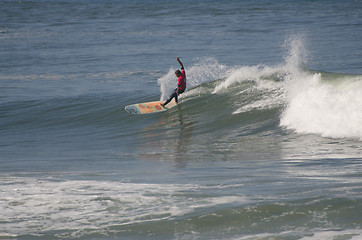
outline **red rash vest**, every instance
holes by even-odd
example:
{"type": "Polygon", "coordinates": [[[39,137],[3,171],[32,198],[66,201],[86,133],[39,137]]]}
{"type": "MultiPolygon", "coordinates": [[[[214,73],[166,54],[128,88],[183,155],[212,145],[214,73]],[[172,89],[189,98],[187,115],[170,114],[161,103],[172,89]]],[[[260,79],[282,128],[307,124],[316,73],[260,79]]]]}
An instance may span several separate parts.
{"type": "Polygon", "coordinates": [[[185,70],[183,69],[181,69],[181,75],[179,78],[178,76],[177,83],[180,89],[186,89],[186,77],[185,70]]]}

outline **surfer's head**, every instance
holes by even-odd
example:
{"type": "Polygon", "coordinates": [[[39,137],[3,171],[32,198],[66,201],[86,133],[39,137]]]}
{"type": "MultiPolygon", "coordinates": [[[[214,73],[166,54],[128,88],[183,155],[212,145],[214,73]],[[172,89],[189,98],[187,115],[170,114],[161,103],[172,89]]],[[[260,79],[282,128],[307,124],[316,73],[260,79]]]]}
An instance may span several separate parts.
{"type": "Polygon", "coordinates": [[[176,76],[178,77],[182,76],[182,75],[180,70],[176,70],[175,73],[176,76]]]}

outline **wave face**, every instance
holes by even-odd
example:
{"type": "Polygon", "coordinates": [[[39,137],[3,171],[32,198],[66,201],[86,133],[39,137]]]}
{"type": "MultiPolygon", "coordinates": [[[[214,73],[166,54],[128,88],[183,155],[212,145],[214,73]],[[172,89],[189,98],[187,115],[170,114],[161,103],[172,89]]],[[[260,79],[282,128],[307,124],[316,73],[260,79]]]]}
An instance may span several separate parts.
{"type": "MultiPolygon", "coordinates": [[[[157,122],[160,117],[169,117],[173,120],[179,113],[191,123],[196,124],[201,133],[206,132],[211,132],[218,136],[226,133],[232,135],[236,134],[256,136],[262,131],[269,131],[287,134],[294,132],[298,134],[310,134],[330,138],[344,138],[362,141],[362,102],[360,98],[362,91],[362,76],[311,71],[304,67],[306,51],[301,38],[293,37],[286,42],[287,53],[283,63],[272,66],[261,65],[251,66],[228,66],[221,64],[214,58],[196,59],[195,64],[186,68],[187,73],[188,89],[180,98],[184,101],[179,107],[160,115],[152,115],[145,118],[137,118],[130,122],[130,117],[122,108],[127,105],[138,102],[153,101],[159,97],[145,94],[141,91],[135,92],[126,92],[107,94],[87,94],[76,96],[45,97],[41,99],[17,100],[3,102],[0,106],[3,114],[0,127],[7,130],[14,129],[18,131],[22,130],[26,132],[30,129],[46,130],[50,128],[59,131],[65,128],[73,128],[75,132],[95,127],[118,131],[122,130],[127,135],[138,134],[130,130],[147,127],[146,119],[157,122]]],[[[173,89],[175,85],[174,69],[170,69],[164,76],[159,77],[158,81],[161,93],[161,100],[166,99],[173,89]]],[[[166,131],[161,125],[156,125],[154,131],[162,133],[166,131]]]]}

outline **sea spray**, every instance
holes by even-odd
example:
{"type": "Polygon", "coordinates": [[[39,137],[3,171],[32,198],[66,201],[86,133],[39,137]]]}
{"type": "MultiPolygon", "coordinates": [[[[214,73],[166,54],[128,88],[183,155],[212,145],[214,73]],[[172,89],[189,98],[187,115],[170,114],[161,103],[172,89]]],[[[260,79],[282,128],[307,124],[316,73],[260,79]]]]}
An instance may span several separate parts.
{"type": "Polygon", "coordinates": [[[239,82],[254,80],[258,78],[258,76],[260,76],[262,71],[260,66],[242,66],[232,71],[225,81],[216,86],[213,93],[215,94],[218,93],[232,85],[236,83],[241,83],[239,82]]]}
{"type": "MultiPolygon", "coordinates": [[[[189,65],[192,63],[183,62],[186,71],[187,85],[187,91],[191,88],[222,78],[228,75],[231,70],[226,65],[220,64],[215,58],[194,59],[194,65],[189,65]]],[[[177,70],[177,67],[171,67],[165,75],[158,79],[158,83],[160,86],[161,95],[160,100],[162,101],[166,100],[171,93],[177,86],[177,79],[174,72],[177,70]]]]}

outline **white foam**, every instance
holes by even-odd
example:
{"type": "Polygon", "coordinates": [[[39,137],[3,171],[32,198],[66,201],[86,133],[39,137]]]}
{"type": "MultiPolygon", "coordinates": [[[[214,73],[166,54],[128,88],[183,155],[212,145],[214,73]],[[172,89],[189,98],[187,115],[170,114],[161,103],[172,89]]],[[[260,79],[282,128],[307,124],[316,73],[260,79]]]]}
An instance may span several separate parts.
{"type": "Polygon", "coordinates": [[[281,125],[294,130],[300,133],[316,133],[325,137],[340,138],[356,138],[362,141],[362,79],[350,77],[350,79],[344,79],[338,83],[333,83],[322,81],[321,74],[315,74],[313,75],[307,75],[302,79],[294,78],[295,82],[290,83],[289,98],[288,105],[281,118],[281,125]]]}
{"type": "Polygon", "coordinates": [[[343,239],[356,240],[360,240],[362,236],[362,231],[358,229],[350,229],[338,231],[336,230],[324,230],[326,231],[316,229],[315,232],[308,231],[303,229],[292,231],[284,231],[276,234],[274,233],[266,233],[250,235],[240,237],[232,238],[235,240],[249,240],[272,239],[278,239],[282,237],[294,239],[299,238],[297,239],[304,240],[324,240],[343,239]]]}
{"type": "Polygon", "coordinates": [[[358,240],[362,239],[362,231],[357,229],[355,230],[350,230],[336,231],[330,230],[332,231],[319,231],[312,234],[311,235],[313,236],[306,236],[300,239],[303,240],[324,240],[339,239],[343,239],[358,240]]]}
{"type": "Polygon", "coordinates": [[[63,230],[75,236],[81,236],[84,231],[90,232],[95,231],[99,232],[106,231],[107,227],[115,225],[125,225],[142,222],[163,220],[187,214],[201,208],[206,208],[224,204],[243,203],[247,201],[243,196],[214,196],[199,198],[192,197],[200,191],[220,189],[218,186],[208,186],[173,184],[156,184],[126,183],[102,181],[81,181],[75,180],[61,181],[39,180],[31,178],[0,178],[0,184],[1,188],[0,207],[2,218],[2,227],[7,230],[0,234],[0,236],[17,236],[25,234],[40,234],[45,231],[58,230],[63,230]]]}
{"type": "Polygon", "coordinates": [[[362,103],[361,99],[362,93],[362,78],[359,76],[348,76],[338,79],[327,78],[325,81],[320,73],[314,74],[306,72],[303,67],[305,61],[308,54],[303,45],[304,39],[299,36],[294,36],[287,40],[285,45],[289,52],[285,59],[285,69],[289,74],[285,82],[287,93],[287,106],[281,117],[281,126],[294,130],[299,133],[308,133],[319,134],[325,137],[340,138],[354,138],[362,140],[362,103]]]}

